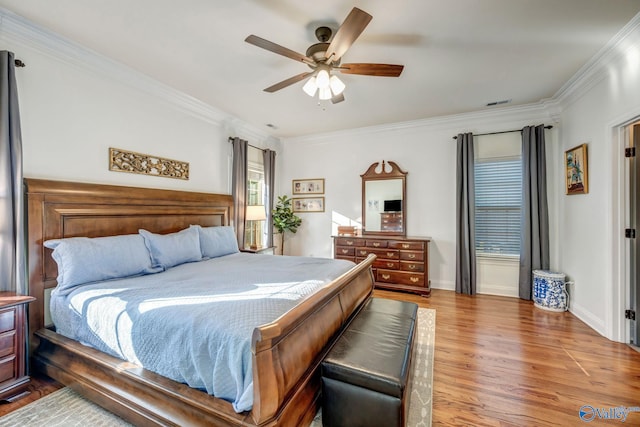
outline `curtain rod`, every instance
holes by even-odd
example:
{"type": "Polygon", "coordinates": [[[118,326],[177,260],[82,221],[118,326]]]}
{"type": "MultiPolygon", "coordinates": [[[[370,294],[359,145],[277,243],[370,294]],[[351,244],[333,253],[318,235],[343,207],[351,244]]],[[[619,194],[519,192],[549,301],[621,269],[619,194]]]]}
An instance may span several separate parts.
{"type": "MultiPolygon", "coordinates": [[[[267,150],[259,147],[253,146],[255,145],[248,144],[248,146],[259,150],[263,152],[267,150]]],[[[231,143],[234,139],[234,137],[229,137],[227,141],[231,143]]]]}
{"type": "Polygon", "coordinates": [[[15,59],[14,62],[15,66],[21,68],[26,66],[26,65],[23,61],[19,59],[15,59]]]}
{"type": "MultiPolygon", "coordinates": [[[[522,129],[518,130],[514,130],[504,131],[495,132],[480,134],[475,134],[472,136],[483,136],[500,134],[516,132],[522,132],[522,129]]],[[[552,125],[548,125],[543,127],[546,129],[550,129],[554,127],[552,125]]],[[[457,136],[453,136],[453,139],[457,139],[457,136]]]]}

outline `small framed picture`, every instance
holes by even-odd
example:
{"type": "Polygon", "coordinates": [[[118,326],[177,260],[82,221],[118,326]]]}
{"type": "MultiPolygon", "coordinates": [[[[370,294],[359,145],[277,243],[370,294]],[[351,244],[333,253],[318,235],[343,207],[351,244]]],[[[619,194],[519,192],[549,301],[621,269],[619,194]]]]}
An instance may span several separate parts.
{"type": "Polygon", "coordinates": [[[296,195],[299,194],[324,194],[324,179],[320,178],[316,179],[308,179],[292,180],[292,194],[296,195]]]}
{"type": "Polygon", "coordinates": [[[325,203],[325,197],[310,197],[308,198],[292,198],[292,204],[294,212],[324,212],[325,210],[324,201],[325,203]]]}
{"type": "Polygon", "coordinates": [[[565,169],[566,191],[566,195],[583,194],[588,193],[588,169],[587,148],[587,144],[582,144],[566,151],[565,152],[565,169]]]}

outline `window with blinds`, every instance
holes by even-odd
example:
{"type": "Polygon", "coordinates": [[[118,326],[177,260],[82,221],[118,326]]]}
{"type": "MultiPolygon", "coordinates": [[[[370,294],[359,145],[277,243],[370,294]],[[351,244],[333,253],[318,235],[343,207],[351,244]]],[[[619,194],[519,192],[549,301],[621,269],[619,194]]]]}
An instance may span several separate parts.
{"type": "Polygon", "coordinates": [[[515,256],[520,254],[520,241],[521,231],[520,216],[522,201],[522,163],[520,158],[497,158],[476,160],[475,167],[475,207],[476,211],[475,224],[476,254],[515,256]]]}

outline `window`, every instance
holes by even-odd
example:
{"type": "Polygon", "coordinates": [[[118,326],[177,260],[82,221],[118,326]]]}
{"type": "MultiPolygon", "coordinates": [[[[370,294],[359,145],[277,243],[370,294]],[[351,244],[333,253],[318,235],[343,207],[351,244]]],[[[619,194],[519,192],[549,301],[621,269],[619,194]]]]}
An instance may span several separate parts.
{"type": "Polygon", "coordinates": [[[520,246],[521,228],[520,217],[522,201],[522,162],[520,157],[515,158],[493,158],[476,160],[475,167],[475,205],[476,213],[475,224],[476,254],[481,255],[494,255],[517,256],[520,252],[520,246]]]}
{"type": "MultiPolygon", "coordinates": [[[[257,149],[250,146],[248,153],[247,198],[247,206],[258,205],[264,205],[265,196],[264,173],[264,166],[262,154],[262,150],[257,149]]],[[[247,220],[245,228],[245,242],[247,246],[253,243],[258,247],[263,247],[266,221],[253,221],[247,220]]]]}

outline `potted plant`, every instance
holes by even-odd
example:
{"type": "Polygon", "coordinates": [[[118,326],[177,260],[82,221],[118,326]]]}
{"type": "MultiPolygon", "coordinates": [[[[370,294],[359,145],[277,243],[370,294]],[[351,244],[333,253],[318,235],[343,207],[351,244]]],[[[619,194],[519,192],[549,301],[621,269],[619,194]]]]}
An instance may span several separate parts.
{"type": "Polygon", "coordinates": [[[284,255],[284,234],[288,231],[295,234],[302,221],[302,219],[295,215],[292,208],[292,200],[285,195],[281,196],[278,196],[278,201],[275,207],[272,211],[273,224],[277,234],[281,234],[281,246],[280,250],[282,255],[284,255]]]}

